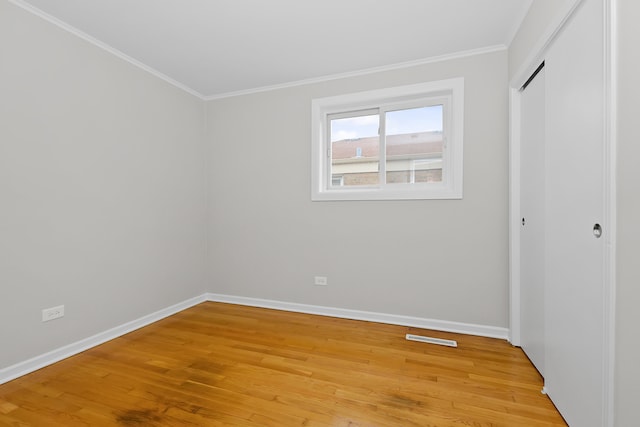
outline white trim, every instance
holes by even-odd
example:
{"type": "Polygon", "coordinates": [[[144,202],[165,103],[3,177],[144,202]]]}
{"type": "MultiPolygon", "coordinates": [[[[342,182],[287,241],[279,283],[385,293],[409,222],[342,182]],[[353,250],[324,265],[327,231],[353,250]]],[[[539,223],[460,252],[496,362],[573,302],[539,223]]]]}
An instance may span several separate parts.
{"type": "Polygon", "coordinates": [[[515,346],[521,346],[521,297],[520,276],[521,272],[520,255],[520,225],[521,179],[520,175],[521,161],[521,137],[520,133],[521,123],[521,95],[518,88],[509,88],[510,114],[509,175],[509,239],[510,311],[510,342],[515,346]]]}
{"type": "Polygon", "coordinates": [[[84,339],[75,342],[5,368],[0,369],[0,385],[50,365],[138,329],[206,301],[227,303],[333,317],[406,326],[494,338],[507,340],[508,330],[504,328],[422,318],[364,311],[328,307],[236,296],[210,293],[206,293],[199,296],[192,298],[84,339]]]}
{"type": "Polygon", "coordinates": [[[617,98],[618,88],[617,77],[618,73],[617,0],[605,0],[604,4],[605,10],[604,38],[605,42],[605,111],[604,184],[605,196],[604,219],[609,228],[606,237],[604,268],[604,311],[603,400],[603,426],[611,427],[615,426],[615,367],[616,283],[617,207],[616,175],[617,165],[617,98]]]}
{"type": "Polygon", "coordinates": [[[190,307],[194,306],[207,300],[205,295],[201,295],[171,306],[105,331],[56,349],[35,357],[0,370],[0,384],[2,384],[62,360],[143,327],[158,321],[190,307]]]}
{"type": "Polygon", "coordinates": [[[221,294],[210,293],[206,295],[208,301],[228,303],[249,306],[333,317],[355,320],[359,320],[442,331],[494,338],[507,340],[509,334],[507,328],[448,321],[391,314],[356,310],[296,303],[221,294]]]}
{"type": "Polygon", "coordinates": [[[550,22],[534,46],[530,50],[531,53],[527,56],[511,79],[510,84],[511,87],[520,88],[528,78],[532,74],[542,61],[545,53],[547,49],[552,42],[576,9],[583,0],[572,0],[570,3],[566,4],[550,22]]]}
{"type": "Polygon", "coordinates": [[[429,64],[465,58],[467,57],[492,53],[506,50],[508,48],[504,45],[495,45],[482,48],[463,51],[411,61],[354,71],[327,75],[315,78],[306,79],[279,84],[219,94],[215,95],[205,96],[204,100],[209,101],[232,97],[240,96],[301,86],[348,78],[363,76],[378,73],[414,67],[429,64]]]}
{"type": "MultiPolygon", "coordinates": [[[[311,166],[312,180],[311,197],[312,201],[365,200],[402,200],[463,199],[464,93],[464,77],[447,79],[313,99],[311,105],[312,122],[311,131],[311,166]],[[446,148],[443,153],[443,181],[439,183],[398,184],[386,185],[382,177],[378,186],[359,186],[333,188],[329,185],[330,161],[328,157],[329,145],[327,134],[329,115],[351,111],[363,111],[374,108],[382,114],[389,105],[429,105],[432,101],[445,106],[443,113],[444,135],[446,148]]],[[[384,173],[384,156],[381,155],[380,175],[384,173]]],[[[384,132],[384,118],[380,119],[380,132],[384,132]]],[[[380,151],[384,153],[384,142],[382,138],[380,151]]]]}
{"type": "Polygon", "coordinates": [[[117,49],[95,38],[71,25],[60,20],[23,0],[7,0],[11,3],[47,21],[72,34],[102,49],[172,85],[202,100],[207,101],[271,91],[340,79],[367,75],[382,72],[408,68],[428,64],[507,50],[507,45],[501,44],[457,52],[416,60],[353,71],[322,76],[283,83],[211,95],[205,95],[153,68],[131,57],[117,49]]]}
{"type": "Polygon", "coordinates": [[[117,49],[89,35],[82,31],[35,7],[23,0],[9,0],[9,2],[37,16],[62,29],[127,62],[176,87],[202,100],[205,100],[204,95],[149,66],[129,56],[117,49]]]}

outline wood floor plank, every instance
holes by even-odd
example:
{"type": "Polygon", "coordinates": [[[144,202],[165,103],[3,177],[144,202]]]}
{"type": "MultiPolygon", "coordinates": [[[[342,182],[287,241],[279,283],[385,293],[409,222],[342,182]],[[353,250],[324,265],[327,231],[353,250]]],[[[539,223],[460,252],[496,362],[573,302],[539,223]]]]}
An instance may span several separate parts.
{"type": "Polygon", "coordinates": [[[380,426],[461,427],[567,426],[547,397],[541,393],[542,379],[523,353],[505,341],[436,331],[234,305],[206,302],[43,369],[0,386],[0,426],[306,426],[380,426]],[[457,348],[407,341],[406,333],[458,340],[457,348]]]}

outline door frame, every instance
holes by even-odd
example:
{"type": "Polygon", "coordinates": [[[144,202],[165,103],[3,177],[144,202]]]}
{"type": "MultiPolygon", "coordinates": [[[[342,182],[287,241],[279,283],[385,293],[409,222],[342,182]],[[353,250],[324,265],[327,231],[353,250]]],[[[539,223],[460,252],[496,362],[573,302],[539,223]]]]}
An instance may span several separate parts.
{"type": "Polygon", "coordinates": [[[518,225],[520,275],[519,277],[521,301],[518,307],[520,311],[520,346],[541,375],[544,377],[545,356],[544,345],[547,335],[545,328],[545,295],[548,291],[544,285],[546,277],[546,210],[546,183],[549,178],[545,175],[548,146],[544,143],[547,125],[546,68],[543,62],[527,81],[526,89],[519,91],[519,98],[521,111],[520,120],[520,138],[519,175],[520,183],[518,187],[521,196],[519,208],[518,225]],[[535,158],[529,163],[528,153],[535,158]],[[531,133],[542,131],[538,134],[531,133]],[[529,297],[534,299],[525,300],[529,297]]]}
{"type": "MultiPolygon", "coordinates": [[[[605,95],[603,148],[604,214],[605,232],[603,236],[605,240],[603,266],[603,292],[605,296],[603,303],[604,316],[603,359],[602,373],[604,386],[602,391],[603,407],[603,427],[614,427],[615,300],[616,278],[616,158],[617,136],[616,132],[617,58],[617,33],[616,22],[617,0],[602,0],[604,11],[604,90],[605,95]]],[[[509,84],[509,256],[510,310],[509,341],[515,346],[520,346],[521,342],[520,301],[521,303],[520,226],[520,210],[521,194],[520,163],[521,147],[520,133],[521,125],[521,87],[544,59],[548,48],[583,0],[572,0],[563,9],[549,24],[523,64],[514,75],[509,84]]]]}

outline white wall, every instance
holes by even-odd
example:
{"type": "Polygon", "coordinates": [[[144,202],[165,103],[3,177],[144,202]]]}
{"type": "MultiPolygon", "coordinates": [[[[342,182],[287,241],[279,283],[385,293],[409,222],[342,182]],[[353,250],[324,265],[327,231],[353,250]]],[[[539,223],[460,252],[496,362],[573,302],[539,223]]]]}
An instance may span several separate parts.
{"type": "MultiPolygon", "coordinates": [[[[201,101],[4,1],[0,1],[0,337],[0,369],[207,291],[497,326],[507,326],[507,81],[519,69],[551,19],[575,0],[536,0],[507,53],[501,52],[406,69],[209,102],[205,118],[201,101]],[[310,202],[310,104],[311,98],[459,76],[466,78],[465,195],[462,201],[310,202]],[[65,303],[67,316],[54,322],[40,323],[40,309],[65,303]],[[328,275],[329,287],[312,287],[312,275],[328,275]],[[208,148],[211,165],[207,184],[204,153],[208,148]],[[211,199],[209,216],[205,202],[207,186],[211,199]],[[207,237],[211,245],[211,256],[205,261],[207,237]],[[210,130],[203,139],[205,122],[210,130]]],[[[616,426],[635,424],[640,352],[637,336],[640,272],[636,259],[640,241],[637,160],[640,136],[634,120],[638,110],[640,65],[636,51],[640,3],[619,1],[620,22],[617,291],[616,426]]]]}
{"type": "Polygon", "coordinates": [[[638,54],[640,11],[640,3],[632,1],[618,1],[619,43],[618,88],[618,120],[617,219],[618,223],[617,244],[617,312],[615,396],[616,402],[616,426],[624,427],[638,424],[638,404],[640,398],[640,335],[637,330],[640,325],[640,265],[638,261],[640,249],[640,174],[637,164],[640,157],[640,130],[637,117],[640,110],[640,88],[637,83],[640,72],[640,58],[638,54]]]}
{"type": "Polygon", "coordinates": [[[250,297],[505,327],[508,319],[507,174],[508,170],[507,119],[507,53],[502,51],[398,70],[212,101],[208,103],[209,142],[211,146],[212,212],[210,225],[212,292],[250,297]],[[461,76],[465,78],[464,200],[361,202],[310,202],[310,111],[313,98],[429,81],[461,76]],[[328,287],[312,286],[313,275],[327,275],[328,287]]]}
{"type": "Polygon", "coordinates": [[[0,369],[203,293],[206,288],[205,250],[206,192],[204,153],[204,102],[176,88],[3,0],[0,6],[0,369]],[[65,318],[42,324],[41,309],[61,304],[66,306],[65,318]]]}

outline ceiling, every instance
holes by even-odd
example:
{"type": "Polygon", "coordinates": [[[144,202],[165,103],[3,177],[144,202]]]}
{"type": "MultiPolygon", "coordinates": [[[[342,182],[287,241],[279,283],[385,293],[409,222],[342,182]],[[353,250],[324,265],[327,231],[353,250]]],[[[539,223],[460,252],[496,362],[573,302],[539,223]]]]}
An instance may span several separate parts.
{"type": "Polygon", "coordinates": [[[149,70],[203,98],[211,98],[386,68],[462,52],[508,46],[533,0],[187,0],[9,0],[149,70]]]}

